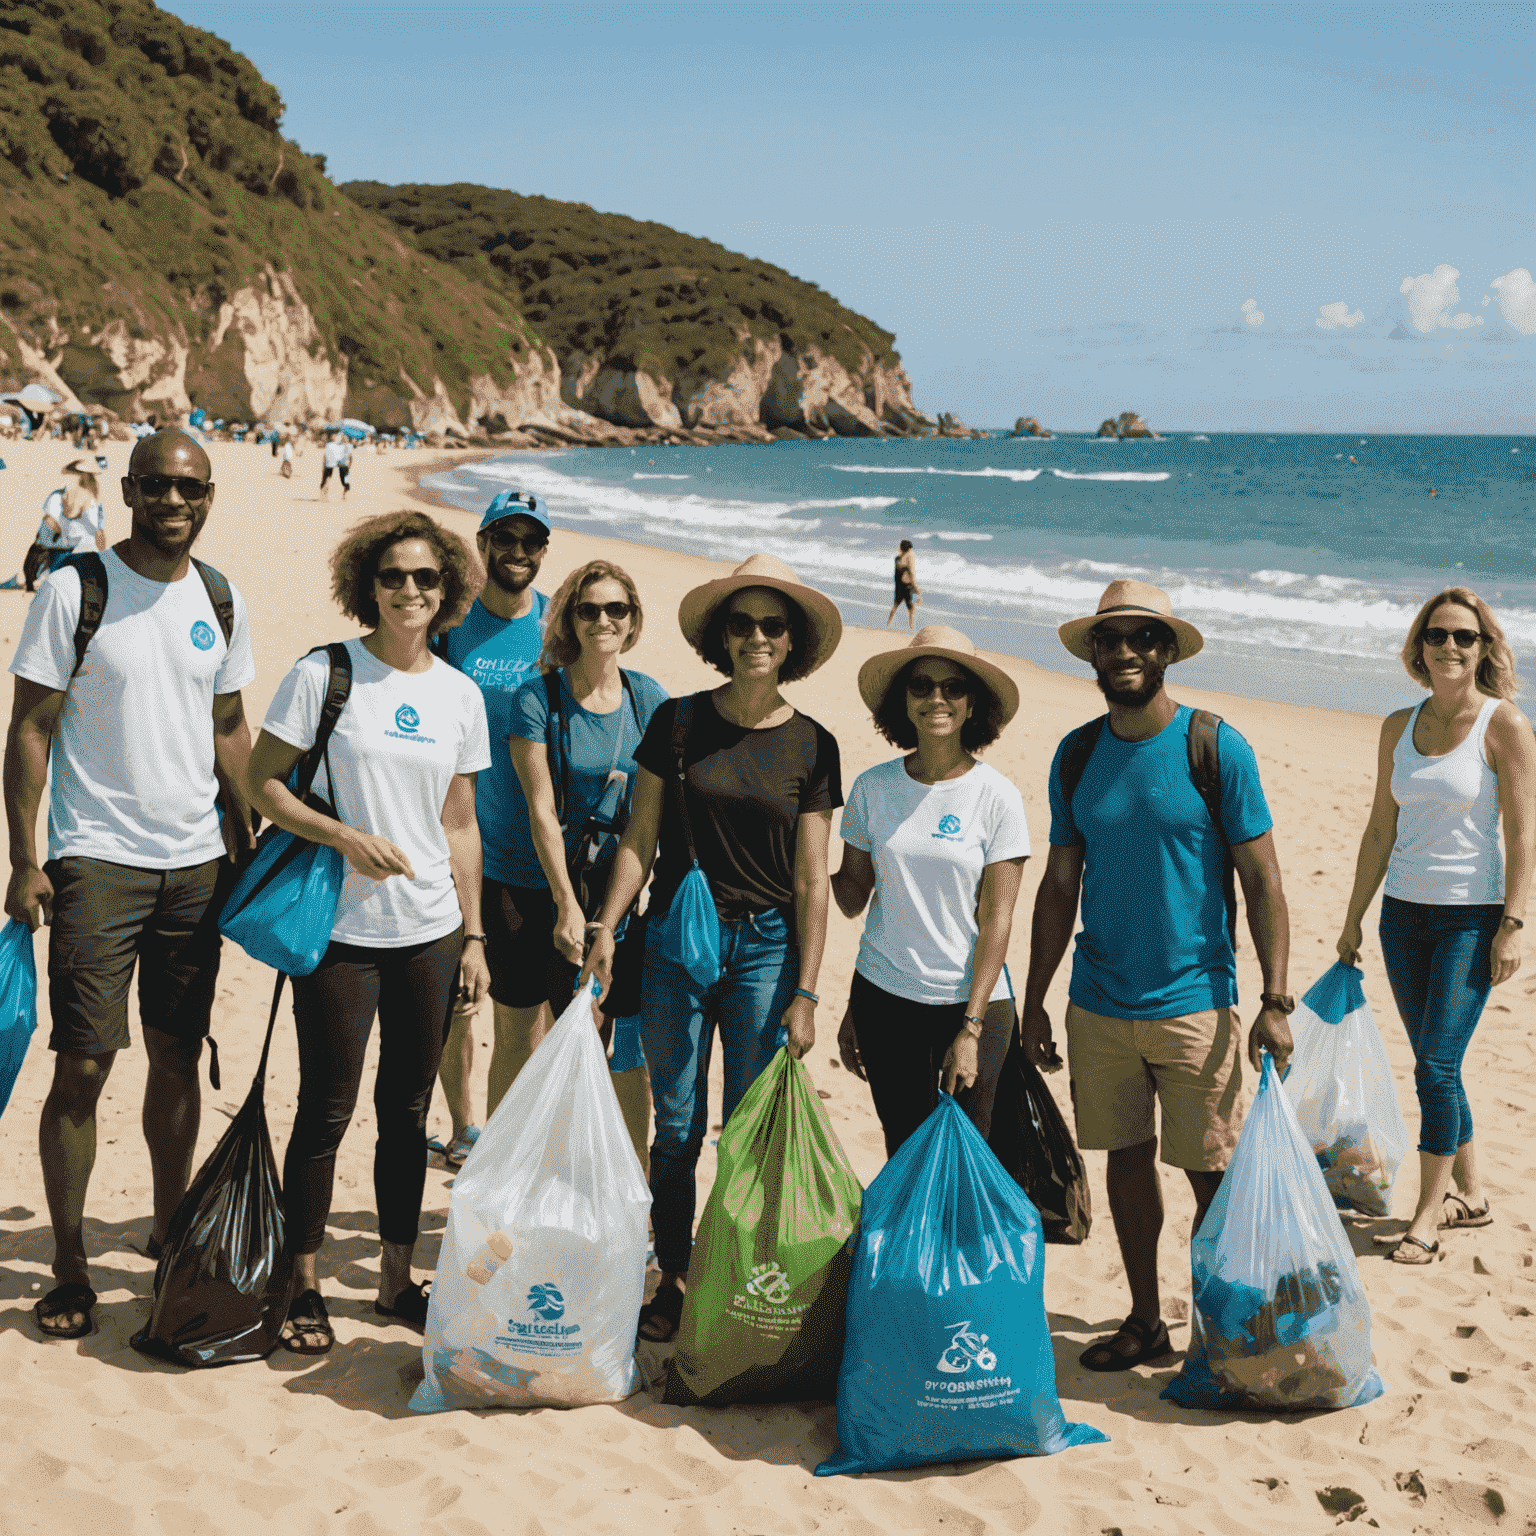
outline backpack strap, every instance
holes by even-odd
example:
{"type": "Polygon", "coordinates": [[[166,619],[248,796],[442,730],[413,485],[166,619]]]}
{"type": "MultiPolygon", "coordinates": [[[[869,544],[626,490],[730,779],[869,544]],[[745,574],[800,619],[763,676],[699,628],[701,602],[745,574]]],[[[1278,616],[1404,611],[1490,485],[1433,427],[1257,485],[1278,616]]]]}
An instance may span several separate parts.
{"type": "Polygon", "coordinates": [[[1231,940],[1235,949],[1237,942],[1237,914],[1235,868],[1222,818],[1219,743],[1219,728],[1222,723],[1221,717],[1207,710],[1192,710],[1187,737],[1190,780],[1200,795],[1223,842],[1224,858],[1224,892],[1231,940]]]}
{"type": "Polygon", "coordinates": [[[1075,846],[1084,842],[1072,814],[1072,800],[1108,717],[1104,715],[1074,730],[1065,740],[1059,766],[1059,780],[1067,820],[1075,846]]]}
{"type": "Polygon", "coordinates": [[[216,614],[227,646],[231,643],[234,624],[234,603],[230,585],[226,577],[216,569],[192,556],[191,563],[201,579],[216,614]]]}
{"type": "Polygon", "coordinates": [[[546,747],[558,821],[563,829],[565,825],[565,814],[568,797],[568,785],[566,780],[564,743],[561,739],[561,689],[558,670],[542,673],[547,702],[546,747]]]}
{"type": "Polygon", "coordinates": [[[684,757],[694,712],[696,696],[690,695],[677,700],[671,732],[670,745],[675,767],[674,784],[677,803],[691,864],[698,864],[686,800],[684,757]]]}
{"type": "MultiPolygon", "coordinates": [[[[307,655],[313,655],[323,649],[327,653],[329,664],[328,685],[314,742],[299,764],[295,793],[302,800],[309,793],[322,759],[326,759],[329,783],[328,743],[349,697],[353,674],[350,655],[344,642],[333,642],[321,647],[314,647],[307,655]]],[[[335,796],[334,785],[329,784],[332,800],[335,796]]]]}
{"type": "Polygon", "coordinates": [[[100,628],[108,595],[108,579],[105,565],[98,552],[90,551],[72,557],[64,563],[76,569],[81,587],[80,609],[74,635],[75,663],[71,673],[71,679],[81,669],[90,642],[100,628]]]}

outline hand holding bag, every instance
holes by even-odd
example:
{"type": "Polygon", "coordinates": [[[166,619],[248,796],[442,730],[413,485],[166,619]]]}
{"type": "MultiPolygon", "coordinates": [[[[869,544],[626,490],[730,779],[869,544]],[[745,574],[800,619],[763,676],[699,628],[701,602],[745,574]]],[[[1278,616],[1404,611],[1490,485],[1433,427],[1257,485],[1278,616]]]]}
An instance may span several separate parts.
{"type": "Polygon", "coordinates": [[[29,1043],[36,1026],[36,973],[32,931],[28,924],[11,919],[0,933],[0,1114],[5,1109],[22,1066],[29,1043]]]}

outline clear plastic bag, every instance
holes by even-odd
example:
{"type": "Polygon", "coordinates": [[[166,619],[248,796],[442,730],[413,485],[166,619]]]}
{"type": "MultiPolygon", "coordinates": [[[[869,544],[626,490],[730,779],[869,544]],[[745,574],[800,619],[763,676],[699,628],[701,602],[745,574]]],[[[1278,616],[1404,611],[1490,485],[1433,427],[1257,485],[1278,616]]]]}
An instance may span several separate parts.
{"type": "Polygon", "coordinates": [[[1314,1157],[1266,1053],[1258,1093],[1245,1122],[1232,1160],[1191,1247],[1193,1291],[1190,1345],[1182,1368],[1161,1395],[1188,1408],[1322,1409],[1359,1406],[1385,1390],[1372,1362],[1372,1317],[1352,1248],[1314,1157]]]}
{"type": "Polygon", "coordinates": [[[581,991],[542,1041],[482,1131],[453,1185],[446,1231],[431,1294],[423,1347],[425,1377],[409,1405],[422,1413],[460,1407],[574,1406],[623,1400],[642,1386],[634,1356],[636,1325],[644,1291],[650,1192],[631,1144],[592,1017],[590,990],[581,991]]]}
{"type": "Polygon", "coordinates": [[[1284,1083],[1302,1133],[1316,1155],[1326,1184],[1338,1208],[1377,1217],[1389,1216],[1396,1177],[1410,1147],[1410,1140],[1387,1053],[1364,995],[1360,970],[1338,962],[1306,994],[1290,1020],[1295,1047],[1284,1083]]]}
{"type": "Polygon", "coordinates": [[[27,924],[11,918],[0,932],[0,1114],[4,1111],[20,1072],[30,1040],[36,1028],[36,972],[32,930],[27,924]]]}

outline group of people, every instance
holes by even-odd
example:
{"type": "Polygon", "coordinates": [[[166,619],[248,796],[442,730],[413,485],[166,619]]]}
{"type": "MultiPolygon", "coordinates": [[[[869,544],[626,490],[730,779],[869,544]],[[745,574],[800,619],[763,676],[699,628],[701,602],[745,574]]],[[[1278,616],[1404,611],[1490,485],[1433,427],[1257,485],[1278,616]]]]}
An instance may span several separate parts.
{"type": "MultiPolygon", "coordinates": [[[[957,630],[931,625],[859,668],[858,694],[896,755],[843,786],[836,735],[792,706],[781,690],[831,662],[843,632],[835,603],[766,553],[687,593],[677,615],[685,639],[724,681],[681,700],[622,662],[645,622],[640,591],[605,559],[578,566],[548,599],[534,588],[553,530],[536,497],[508,490],[486,508],[474,548],[420,511],[369,518],[330,557],[335,601],[365,632],[347,643],[352,685],[307,800],[289,789],[291,771],[314,748],[331,679],[323,648],[294,664],[251,743],[239,692],[254,676],[246,606],[189,555],[215,500],[205,453],[173,430],[140,441],[123,484],[131,535],[106,553],[108,602],[83,647],[78,569],[63,566],[32,605],[18,646],[5,778],[12,861],[8,914],[48,922],[54,1075],[39,1131],[59,1282],[35,1307],[45,1337],[81,1337],[95,1304],[81,1229],[98,1097],[127,1034],[127,992],[136,961],[149,1070],[144,1119],[154,1173],[153,1255],[189,1177],[198,1119],[197,1063],[219,967],[218,911],[261,818],[339,851],[347,863],[329,946],[314,973],[293,981],[301,1085],[283,1173],[293,1291],[284,1343],[299,1354],[324,1353],[335,1337],[317,1276],[339,1145],[355,1108],[374,1019],[380,1028],[374,1177],[381,1246],[378,1315],[422,1328],[429,1300],[412,1267],[428,1160],[427,1109],[440,1076],[453,1125],[440,1151],[454,1164],[474,1145],[472,1018],[487,991],[495,1014],[486,1111],[493,1111],[553,1019],[590,980],[620,1102],[650,1179],[659,1285],[636,1322],[640,1337],[670,1339],[683,1313],[715,1035],[724,1054],[723,1122],[781,1045],[800,1057],[814,1044],[829,904],[865,922],[837,1049],[869,1089],[891,1153],[951,1091],[985,1135],[998,1074],[1015,1035],[1042,1068],[1058,1062],[1045,996],[1076,933],[1064,1030],[1079,1144],[1107,1152],[1110,1208],[1131,1292],[1129,1316],[1081,1357],[1088,1370],[1123,1370],[1171,1352],[1157,1288],[1161,1161],[1186,1171],[1202,1218],[1238,1138],[1243,1059],[1289,1058],[1288,918],[1269,811],[1252,749],[1232,726],[1171,699],[1164,674],[1203,642],[1155,586],[1120,580],[1059,636],[1093,670],[1109,711],[1063,740],[1049,769],[1050,847],[1035,902],[1022,1000],[1005,965],[1030,837],[1018,786],[978,759],[1018,715],[1017,685],[957,630]],[[1246,1034],[1237,1013],[1233,882],[1241,888],[1263,990],[1246,1034]],[[35,826],[52,754],[48,860],[37,860],[35,826]],[[842,856],[832,870],[832,817],[841,807],[842,856]]],[[[1536,740],[1516,708],[1514,661],[1495,617],[1473,592],[1449,588],[1414,619],[1402,656],[1429,698],[1385,723],[1379,784],[1338,951],[1358,957],[1363,915],[1385,877],[1382,947],[1414,1052],[1422,1115],[1420,1200],[1408,1233],[1389,1239],[1398,1262],[1429,1262],[1445,1229],[1489,1222],[1459,1066],[1489,990],[1518,968],[1536,833],[1536,740]]]]}

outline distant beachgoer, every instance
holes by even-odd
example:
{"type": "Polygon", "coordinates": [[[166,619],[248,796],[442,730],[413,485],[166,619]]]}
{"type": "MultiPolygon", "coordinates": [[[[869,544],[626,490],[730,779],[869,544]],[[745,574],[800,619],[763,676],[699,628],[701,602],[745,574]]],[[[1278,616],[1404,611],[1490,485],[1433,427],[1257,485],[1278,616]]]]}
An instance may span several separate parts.
{"type": "Polygon", "coordinates": [[[276,825],[341,851],[348,863],[329,946],[313,974],[292,979],[301,1082],[282,1175],[289,1251],[294,1263],[293,1293],[282,1340],[295,1354],[325,1354],[335,1337],[318,1285],[317,1262],[331,1205],[336,1153],[355,1109],[375,1014],[381,1031],[374,1099],[374,1186],[382,1253],[375,1314],[421,1330],[428,1298],[411,1274],[427,1165],[426,1118],[457,991],[476,1000],[488,984],[479,906],[480,839],[475,816],[475,775],[491,764],[485,710],[478,690],[429,650],[429,635],[460,621],[483,577],[466,544],[423,513],[402,512],[371,517],[350,531],[332,554],[333,594],[343,612],[370,632],[346,643],[354,670],[351,688],[314,788],[334,805],[339,821],[305,805],[286,786],[287,775],[314,741],[330,676],[325,653],[303,657],[280,683],[251,756],[246,782],[253,804],[276,825]]]}
{"type": "Polygon", "coordinates": [[[944,626],[927,626],[903,648],[871,657],[859,670],[859,690],[882,736],[907,752],[864,772],[853,782],[842,818],[843,860],[830,885],[843,915],[854,918],[869,907],[838,1045],[844,1066],[869,1083],[890,1157],[938,1105],[938,1085],[956,1095],[984,1137],[988,1135],[995,1088],[1015,1032],[1016,1012],[1005,964],[1020,880],[1031,846],[1022,796],[1013,782],[972,755],[990,745],[1019,708],[1018,690],[1006,673],[980,657],[966,635],[944,626]]]}
{"type": "Polygon", "coordinates": [[[285,440],[282,445],[281,454],[280,472],[284,478],[291,478],[293,470],[294,458],[294,446],[291,440],[285,440]]]}
{"type": "Polygon", "coordinates": [[[188,1180],[199,1127],[198,1063],[209,1024],[221,952],[216,920],[240,856],[254,844],[242,783],[250,743],[239,691],[256,677],[245,602],[232,587],[229,640],[205,575],[189,568],[190,551],[214,504],[209,461],[195,441],[173,428],[139,441],[121,488],[132,515],[129,537],[100,555],[107,578],[106,604],[79,668],[74,644],[83,596],[79,572],[67,565],[47,582],[27,613],[11,671],[17,677],[4,769],[13,866],[4,911],[34,928],[48,921],[53,1078],[41,1115],[39,1146],[55,1244],[54,1287],[33,1309],[44,1338],[73,1339],[91,1333],[93,1305],[83,1227],[85,1197],[96,1154],[95,1109],[119,1051],[129,1045],[128,992],[137,962],[139,1014],[148,1064],[142,1121],[153,1177],[153,1223],[146,1252],[157,1258],[188,1180]],[[39,866],[33,845],[36,817],[51,769],[47,862],[39,866]]]}
{"type": "Polygon", "coordinates": [[[828,897],[827,855],[832,811],[843,803],[839,750],[831,734],[783,700],[779,684],[804,678],[830,658],[842,634],[842,620],[832,600],[799,582],[791,568],[771,555],[755,554],[730,574],[687,592],[678,610],[682,633],[699,655],[729,679],[722,687],[660,705],[635,756],[639,770],[632,809],[580,981],[596,973],[605,991],[614,984],[615,930],[655,866],[642,981],[642,1037],[656,1115],[649,1176],[660,1285],[638,1319],[641,1338],[664,1343],[679,1327],[693,1238],[697,1166],[707,1125],[709,1066],[717,1027],[724,1052],[723,1124],[782,1044],[799,1058],[815,1043],[816,986],[825,944],[828,897]],[[707,987],[667,956],[662,921],[695,858],[709,880],[718,919],[719,978],[707,987]],[[675,726],[685,705],[680,745],[674,745],[675,726]]]}
{"type": "Polygon", "coordinates": [[[99,489],[93,465],[85,459],[76,459],[64,467],[65,485],[49,493],[44,502],[40,524],[32,544],[24,558],[21,573],[0,584],[0,590],[36,590],[36,584],[74,554],[88,549],[105,550],[104,513],[99,497],[99,489]]]}
{"type": "Polygon", "coordinates": [[[322,497],[326,494],[327,485],[333,471],[337,473],[342,486],[344,499],[350,488],[349,473],[351,450],[345,438],[338,433],[327,442],[324,449],[322,475],[320,486],[322,497]]]}
{"type": "Polygon", "coordinates": [[[889,627],[898,610],[905,604],[908,614],[909,630],[915,628],[914,605],[921,600],[921,590],[916,584],[915,555],[911,540],[902,539],[894,567],[894,601],[884,627],[889,627]]]}
{"type": "Polygon", "coordinates": [[[1406,669],[1431,695],[1418,706],[1388,715],[1380,736],[1376,793],[1337,950],[1346,964],[1359,964],[1364,913],[1385,878],[1379,929],[1383,960],[1416,1059],[1415,1082],[1421,1110],[1419,1198],[1406,1233],[1375,1238],[1399,1264],[1429,1265],[1440,1250],[1436,1230],[1487,1226],[1493,1219],[1476,1158],[1472,1117],[1461,1075],[1462,1062],[1492,987],[1509,980],[1521,966],[1525,911],[1536,858],[1536,743],[1529,723],[1511,700],[1518,690],[1514,656],[1490,607],[1467,587],[1450,587],[1432,598],[1416,616],[1401,653],[1406,669]]]}

